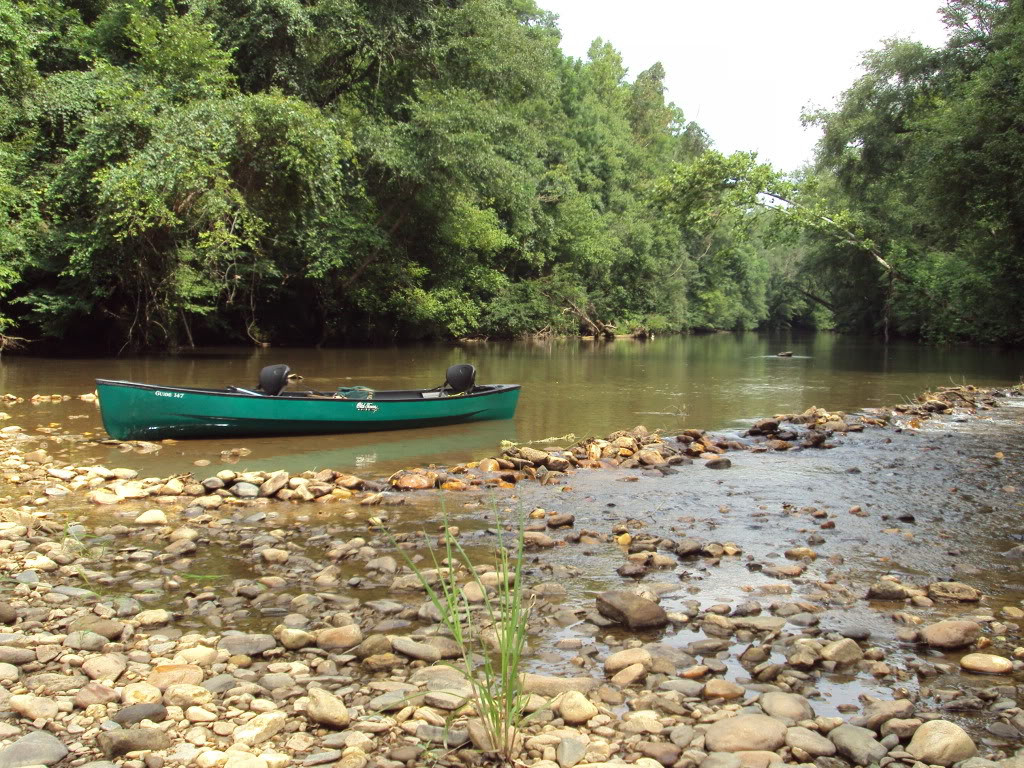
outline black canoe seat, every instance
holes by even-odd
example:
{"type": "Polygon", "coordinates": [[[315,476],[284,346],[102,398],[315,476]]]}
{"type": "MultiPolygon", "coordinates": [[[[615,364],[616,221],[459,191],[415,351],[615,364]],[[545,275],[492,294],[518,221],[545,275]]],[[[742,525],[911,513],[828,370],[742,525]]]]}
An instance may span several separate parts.
{"type": "Polygon", "coordinates": [[[280,395],[287,383],[290,372],[290,367],[285,364],[277,364],[262,368],[259,375],[258,389],[264,394],[270,396],[275,396],[280,395]]]}
{"type": "Polygon", "coordinates": [[[451,366],[447,369],[445,383],[440,390],[446,395],[456,395],[471,392],[475,386],[476,370],[473,365],[464,363],[451,366]]]}

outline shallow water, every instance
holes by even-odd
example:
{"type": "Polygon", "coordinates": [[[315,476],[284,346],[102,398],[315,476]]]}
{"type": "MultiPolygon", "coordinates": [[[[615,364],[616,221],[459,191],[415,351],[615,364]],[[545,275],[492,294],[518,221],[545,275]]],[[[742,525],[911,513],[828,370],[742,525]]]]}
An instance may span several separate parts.
{"type": "MultiPolygon", "coordinates": [[[[572,433],[581,438],[639,424],[672,432],[687,427],[725,429],[764,415],[802,410],[811,405],[847,410],[893,404],[929,388],[967,381],[979,385],[1005,386],[1019,382],[1024,366],[1023,352],[961,347],[938,348],[902,343],[885,346],[874,340],[824,333],[802,336],[746,333],[663,337],[646,342],[624,339],[608,342],[569,340],[319,350],[234,348],[194,350],[176,356],[103,359],[53,359],[9,356],[0,357],[0,391],[26,397],[39,393],[76,395],[93,390],[94,377],[197,386],[254,385],[261,366],[284,361],[305,377],[304,384],[317,389],[332,389],[338,385],[364,385],[379,389],[431,387],[441,383],[446,367],[461,360],[476,363],[480,383],[520,383],[523,387],[516,419],[437,428],[334,436],[188,441],[166,446],[155,455],[132,457],[130,463],[156,475],[167,475],[198,459],[233,464],[235,469],[285,469],[293,471],[324,467],[385,475],[400,467],[430,463],[455,463],[494,454],[502,440],[539,441],[572,433]],[[241,447],[250,452],[241,458],[221,453],[241,447]],[[793,357],[777,357],[780,351],[793,351],[793,357]]],[[[74,400],[63,403],[22,404],[2,407],[26,426],[57,423],[70,430],[104,436],[97,406],[74,400]]],[[[105,463],[126,464],[113,448],[102,447],[69,459],[95,458],[105,463]]]]}

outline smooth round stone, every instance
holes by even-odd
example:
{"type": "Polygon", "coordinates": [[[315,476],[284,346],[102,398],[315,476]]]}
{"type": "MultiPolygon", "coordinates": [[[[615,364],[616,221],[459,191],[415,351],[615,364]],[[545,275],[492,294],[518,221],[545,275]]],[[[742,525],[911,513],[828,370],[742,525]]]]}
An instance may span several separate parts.
{"type": "Polygon", "coordinates": [[[753,714],[746,714],[720,720],[709,726],[704,736],[707,752],[774,751],[784,744],[787,731],[786,725],[781,721],[765,715],[753,714]]]}
{"type": "Polygon", "coordinates": [[[569,691],[562,696],[558,703],[558,712],[565,722],[574,725],[585,723],[598,714],[598,708],[583,694],[576,691],[569,691]]]}
{"type": "Polygon", "coordinates": [[[971,758],[977,754],[977,748],[970,736],[959,726],[949,721],[934,720],[925,723],[917,729],[906,751],[922,762],[932,765],[950,766],[954,763],[971,758]]]}
{"type": "Polygon", "coordinates": [[[997,655],[981,653],[973,653],[965,655],[960,661],[960,664],[963,669],[973,672],[988,674],[1010,674],[1013,670],[1013,664],[1011,660],[997,655]]]}
{"type": "Polygon", "coordinates": [[[791,725],[802,720],[813,719],[814,712],[809,703],[804,697],[796,694],[775,691],[763,694],[759,702],[765,714],[783,721],[791,725]]]}
{"type": "Polygon", "coordinates": [[[740,698],[744,695],[745,691],[743,687],[729,681],[717,678],[714,678],[706,683],[703,690],[703,694],[704,698],[709,700],[719,698],[730,700],[740,698]]]}

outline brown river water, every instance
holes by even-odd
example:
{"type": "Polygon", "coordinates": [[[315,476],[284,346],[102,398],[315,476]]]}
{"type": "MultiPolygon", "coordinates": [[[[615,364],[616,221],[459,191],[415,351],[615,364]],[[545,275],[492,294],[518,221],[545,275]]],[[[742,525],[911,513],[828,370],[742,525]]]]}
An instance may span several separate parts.
{"type": "MultiPolygon", "coordinates": [[[[476,494],[409,493],[406,505],[390,509],[339,505],[336,511],[284,504],[252,525],[289,531],[307,541],[365,536],[367,515],[384,514],[396,530],[437,530],[443,506],[471,551],[486,552],[495,510],[545,509],[575,514],[577,529],[605,534],[628,519],[658,535],[736,543],[744,554],[714,562],[696,559],[643,579],[672,585],[662,603],[671,612],[694,600],[703,608],[757,599],[766,606],[805,599],[825,606],[818,618],[822,629],[863,628],[895,670],[910,670],[923,660],[938,667],[937,676],[879,680],[863,672],[825,674],[816,684],[818,714],[833,715],[869,696],[889,699],[903,686],[928,707],[966,725],[978,740],[1002,747],[1013,744],[991,729],[997,718],[975,695],[1012,697],[1022,673],[992,678],[959,672],[959,653],[939,653],[902,641],[893,615],[903,611],[928,622],[947,617],[994,617],[1002,607],[1024,605],[1024,572],[1002,553],[1023,541],[1024,401],[1011,397],[1003,407],[974,416],[940,416],[915,429],[874,429],[837,439],[834,450],[732,455],[732,469],[710,472],[697,464],[662,473],[633,470],[578,471],[561,488],[525,483],[492,499],[476,494]],[[986,593],[983,604],[941,605],[925,610],[863,599],[868,584],[886,573],[920,585],[942,579],[966,581],[986,593]],[[792,594],[776,594],[761,567],[784,561],[782,551],[809,543],[818,525],[803,512],[810,507],[826,510],[837,523],[812,543],[819,556],[802,577],[790,581],[792,594]],[[847,588],[852,599],[821,597],[823,581],[847,588]],[[864,517],[847,513],[854,504],[864,508],[864,517]]],[[[199,478],[223,468],[304,470],[325,467],[379,477],[406,465],[468,461],[497,453],[499,440],[532,441],[572,433],[579,438],[640,424],[674,433],[687,426],[737,432],[754,418],[816,406],[852,411],[901,402],[924,390],[960,382],[1003,387],[1020,382],[1024,355],[1011,351],[890,345],[826,334],[804,337],[724,334],[636,341],[441,345],[362,350],[220,349],[169,358],[66,360],[6,357],[0,363],[0,391],[20,395],[87,392],[95,376],[185,385],[251,384],[262,365],[287,361],[314,388],[361,384],[381,389],[436,386],[448,365],[465,360],[477,364],[480,383],[521,383],[524,391],[514,421],[376,434],[174,443],[151,455],[123,454],[112,446],[73,447],[66,459],[132,467],[162,476],[194,470],[199,478]],[[239,459],[220,455],[234,447],[252,451],[239,459]],[[212,462],[205,470],[191,466],[199,458],[212,462]]],[[[615,571],[625,558],[614,544],[572,545],[529,557],[527,582],[558,580],[569,589],[563,605],[576,609],[592,607],[596,592],[625,584],[615,571]]],[[[534,638],[532,667],[547,674],[577,674],[574,651],[557,651],[555,640],[576,636],[605,653],[610,643],[627,639],[584,622],[562,626],[554,621],[544,637],[534,638]]],[[[67,402],[2,406],[25,428],[59,424],[63,430],[103,436],[96,406],[74,399],[67,402]]],[[[209,548],[184,578],[219,592],[234,579],[259,575],[250,550],[209,548]]],[[[698,629],[642,638],[680,649],[705,637],[698,629]]],[[[993,651],[1006,657],[1023,640],[1012,626],[1005,633],[993,632],[993,651]]],[[[129,510],[75,513],[91,526],[105,516],[126,522],[147,504],[129,510]]],[[[351,592],[364,600],[383,596],[353,566],[351,592]]],[[[745,677],[734,647],[717,655],[732,680],[745,677]]],[[[149,601],[180,611],[185,589],[152,594],[149,601]]],[[[253,615],[251,629],[270,628],[278,617],[253,615]]]]}
{"type": "MultiPolygon", "coordinates": [[[[848,411],[900,402],[926,389],[956,383],[999,386],[1015,385],[1024,373],[1024,352],[962,347],[937,348],[905,343],[883,345],[876,340],[822,333],[802,336],[746,333],[663,337],[646,342],[624,339],[608,342],[561,340],[498,343],[440,344],[348,349],[228,348],[191,350],[175,356],[96,359],[56,359],[10,356],[0,358],[0,393],[77,395],[93,390],[95,377],[184,386],[254,386],[262,366],[283,362],[304,376],[304,384],[318,390],[359,384],[377,389],[427,388],[442,383],[447,366],[464,361],[477,365],[479,383],[517,383],[523,385],[518,410],[513,420],[423,429],[335,436],[189,441],[167,446],[157,454],[136,459],[151,474],[169,474],[200,458],[220,465],[223,451],[242,448],[250,452],[233,468],[303,470],[324,467],[386,476],[397,468],[430,463],[450,464],[494,454],[503,439],[524,442],[571,434],[581,438],[641,424],[671,432],[685,428],[734,429],[755,418],[817,406],[848,411]],[[793,357],[777,357],[780,351],[792,351],[793,357]]],[[[75,401],[5,407],[15,418],[25,409],[41,425],[58,422],[65,429],[104,436],[96,405],[75,401]]],[[[88,455],[103,462],[115,462],[115,449],[88,455]]]]}

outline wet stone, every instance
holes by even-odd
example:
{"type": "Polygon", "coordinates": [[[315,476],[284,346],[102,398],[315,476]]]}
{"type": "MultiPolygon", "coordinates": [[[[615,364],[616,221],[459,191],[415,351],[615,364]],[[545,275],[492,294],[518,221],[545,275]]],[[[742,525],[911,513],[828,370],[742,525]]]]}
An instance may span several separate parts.
{"type": "Polygon", "coordinates": [[[942,621],[924,627],[920,632],[921,639],[930,646],[945,649],[953,649],[968,646],[981,636],[981,627],[976,622],[956,620],[942,621]]]}
{"type": "Polygon", "coordinates": [[[626,591],[607,591],[597,596],[597,607],[601,615],[628,626],[632,629],[642,629],[662,627],[669,623],[665,610],[655,602],[626,591]]]}

